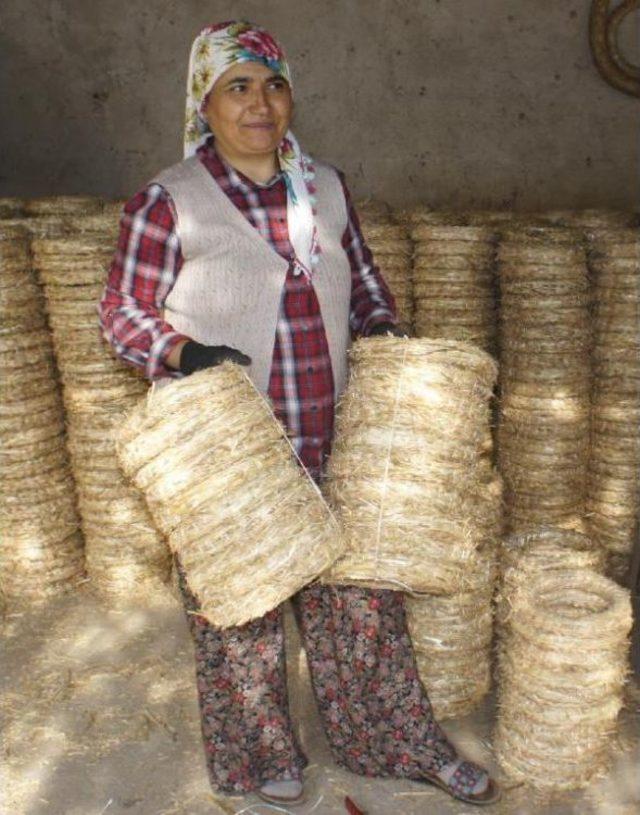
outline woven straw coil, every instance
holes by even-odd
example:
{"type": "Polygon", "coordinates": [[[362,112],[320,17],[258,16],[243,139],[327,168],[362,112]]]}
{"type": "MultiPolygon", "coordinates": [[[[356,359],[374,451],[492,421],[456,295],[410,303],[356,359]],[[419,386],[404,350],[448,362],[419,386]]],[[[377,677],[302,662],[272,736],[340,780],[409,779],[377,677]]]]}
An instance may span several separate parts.
{"type": "Polygon", "coordinates": [[[339,512],[347,533],[349,550],[330,572],[329,580],[447,594],[460,589],[465,582],[465,567],[477,547],[492,535],[499,516],[500,488],[483,454],[490,447],[488,399],[496,372],[492,358],[475,348],[454,342],[373,338],[357,341],[351,352],[353,373],[339,410],[335,443],[327,478],[327,493],[339,512]]]}
{"type": "Polygon", "coordinates": [[[502,660],[499,712],[494,741],[498,760],[509,777],[546,790],[570,789],[583,786],[607,765],[617,714],[622,704],[622,688],[626,672],[627,637],[631,626],[631,612],[628,594],[606,578],[585,569],[567,569],[538,574],[521,583],[513,594],[508,637],[502,660]]]}
{"type": "Polygon", "coordinates": [[[340,531],[314,485],[294,461],[283,431],[242,370],[230,363],[169,384],[139,405],[124,424],[119,435],[119,458],[125,472],[144,493],[154,517],[184,567],[190,587],[200,601],[203,615],[215,625],[225,627],[240,624],[270,611],[327,568],[343,549],[340,531]]]}

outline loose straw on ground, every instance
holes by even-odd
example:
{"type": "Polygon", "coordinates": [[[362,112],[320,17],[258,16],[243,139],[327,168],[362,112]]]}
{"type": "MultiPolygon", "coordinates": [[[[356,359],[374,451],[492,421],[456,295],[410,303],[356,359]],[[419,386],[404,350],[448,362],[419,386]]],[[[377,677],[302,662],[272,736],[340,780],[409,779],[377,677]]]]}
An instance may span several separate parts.
{"type": "Polygon", "coordinates": [[[117,238],[117,214],[109,214],[59,220],[56,228],[33,240],[34,262],[45,289],[49,322],[53,332],[55,352],[63,383],[71,455],[86,546],[87,571],[94,584],[103,591],[126,594],[168,579],[171,563],[169,550],[153,523],[143,500],[122,476],[115,455],[114,430],[149,386],[142,376],[116,358],[100,335],[97,312],[117,238]]]}
{"type": "Polygon", "coordinates": [[[73,483],[66,450],[62,403],[56,375],[50,336],[45,321],[42,295],[31,270],[26,230],[0,224],[0,377],[2,384],[0,411],[0,428],[2,475],[0,483],[0,588],[8,602],[39,599],[74,585],[83,576],[83,549],[73,483]]]}
{"type": "Polygon", "coordinates": [[[476,348],[457,342],[412,339],[370,338],[355,342],[351,352],[351,378],[339,408],[333,453],[328,466],[327,494],[342,518],[348,540],[348,551],[328,575],[330,581],[444,594],[462,591],[468,579],[466,569],[477,548],[496,535],[500,519],[500,482],[490,463],[489,401],[497,367],[490,356],[476,348]]]}
{"type": "Polygon", "coordinates": [[[497,438],[500,470],[504,478],[508,526],[512,532],[521,532],[540,524],[581,526],[583,522],[588,441],[589,390],[590,385],[588,283],[584,252],[579,234],[569,230],[550,227],[532,227],[505,231],[498,249],[498,270],[501,303],[500,326],[500,414],[497,438]]]}
{"type": "Polygon", "coordinates": [[[341,531],[312,480],[297,465],[283,431],[265,402],[239,367],[228,363],[216,368],[203,371],[155,391],[132,412],[119,435],[118,456],[124,470],[144,495],[156,522],[183,565],[189,586],[201,603],[203,615],[216,626],[236,626],[267,613],[326,570],[344,549],[341,531]]]}
{"type": "Polygon", "coordinates": [[[372,252],[374,261],[380,270],[395,299],[397,312],[400,323],[405,330],[411,331],[413,317],[412,310],[411,269],[411,243],[405,226],[393,223],[388,207],[381,202],[369,200],[361,202],[357,205],[363,236],[372,252]]]}
{"type": "Polygon", "coordinates": [[[587,520],[590,533],[608,554],[608,573],[620,581],[625,579],[630,563],[640,498],[640,237],[637,230],[599,230],[588,230],[593,307],[592,386],[590,453],[587,486],[587,520]]]}
{"type": "Polygon", "coordinates": [[[427,690],[437,718],[442,719],[465,715],[473,710],[491,688],[491,660],[493,620],[492,599],[495,576],[495,546],[489,546],[471,561],[468,571],[469,582],[464,592],[442,597],[434,596],[406,597],[408,623],[420,677],[427,690]]]}
{"type": "Polygon", "coordinates": [[[502,661],[499,709],[494,741],[495,753],[503,769],[509,777],[544,790],[565,790],[584,786],[607,765],[622,699],[631,617],[629,594],[609,579],[584,569],[571,569],[538,574],[521,583],[512,599],[512,609],[509,621],[510,634],[502,661]]]}

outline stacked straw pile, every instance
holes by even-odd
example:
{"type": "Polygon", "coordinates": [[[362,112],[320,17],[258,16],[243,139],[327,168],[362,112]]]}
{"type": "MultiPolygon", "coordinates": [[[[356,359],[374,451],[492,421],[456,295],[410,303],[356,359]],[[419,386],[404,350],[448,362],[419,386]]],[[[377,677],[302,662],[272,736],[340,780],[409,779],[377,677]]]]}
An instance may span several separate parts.
{"type": "Polygon", "coordinates": [[[512,532],[521,532],[540,523],[581,526],[584,510],[585,486],[588,444],[589,389],[590,385],[588,283],[584,251],[576,234],[570,230],[535,227],[505,232],[498,253],[498,269],[501,299],[500,375],[501,397],[498,443],[499,466],[504,479],[508,523],[512,532]]]}
{"type": "Polygon", "coordinates": [[[509,535],[501,541],[500,568],[501,575],[500,586],[496,596],[496,632],[498,636],[498,651],[503,653],[508,637],[508,626],[511,609],[511,600],[517,593],[518,587],[533,577],[555,571],[570,569],[576,571],[585,569],[592,572],[601,573],[604,567],[604,559],[602,551],[590,538],[576,531],[543,525],[525,533],[509,535]]]}
{"type": "Polygon", "coordinates": [[[636,229],[592,232],[590,243],[590,261],[593,289],[593,341],[592,354],[593,376],[591,419],[591,447],[588,478],[587,516],[590,533],[609,554],[609,574],[623,580],[629,564],[640,503],[640,237],[636,229]]]}
{"type": "Polygon", "coordinates": [[[536,219],[552,225],[569,227],[579,229],[623,229],[635,226],[638,217],[632,212],[609,210],[588,209],[582,210],[550,211],[536,214],[536,219]]]}
{"type": "Polygon", "coordinates": [[[411,272],[411,244],[406,230],[403,226],[393,223],[387,207],[380,202],[360,202],[358,209],[362,232],[366,242],[372,252],[374,260],[381,272],[395,299],[398,318],[403,328],[409,332],[412,322],[412,299],[410,278],[411,272]]]}
{"type": "Polygon", "coordinates": [[[34,262],[45,289],[49,322],[52,330],[56,357],[63,383],[70,449],[86,546],[87,571],[97,586],[105,591],[125,593],[144,584],[166,579],[170,569],[170,553],[153,524],[143,500],[124,480],[117,463],[113,433],[124,415],[148,389],[145,380],[130,368],[114,358],[99,332],[97,311],[117,237],[115,217],[93,216],[66,222],[60,233],[33,239],[34,262]]]}
{"type": "Polygon", "coordinates": [[[118,453],[123,469],[144,494],[155,519],[184,568],[190,588],[200,600],[203,615],[215,625],[225,627],[239,625],[274,608],[324,571],[343,550],[341,533],[315,485],[295,462],[283,430],[239,366],[228,364],[197,373],[159,389],[137,406],[120,431],[118,453]]]}
{"type": "Polygon", "coordinates": [[[500,483],[490,463],[489,401],[497,371],[492,358],[477,348],[456,342],[383,337],[356,341],[351,352],[351,377],[338,414],[334,447],[327,474],[327,493],[342,517],[348,540],[348,553],[330,570],[329,581],[443,594],[464,591],[465,573],[477,549],[495,536],[499,521],[500,483]]]}
{"type": "Polygon", "coordinates": [[[102,199],[90,196],[52,196],[50,197],[32,198],[25,201],[24,210],[27,217],[42,218],[58,218],[70,216],[94,215],[100,213],[103,207],[102,199]]]}
{"type": "Polygon", "coordinates": [[[0,226],[0,377],[2,384],[0,411],[0,428],[2,475],[0,490],[0,583],[6,599],[34,598],[45,596],[73,583],[83,574],[83,552],[73,484],[65,444],[63,411],[54,365],[50,337],[46,326],[42,296],[31,272],[27,233],[18,227],[0,226]]]}
{"type": "Polygon", "coordinates": [[[512,596],[508,640],[502,656],[499,711],[494,740],[496,755],[505,772],[512,778],[546,790],[560,790],[581,787],[606,766],[618,713],[622,705],[622,692],[626,671],[627,639],[632,620],[628,593],[607,578],[586,570],[567,569],[529,576],[512,596]]]}
{"type": "Polygon", "coordinates": [[[5,197],[0,199],[0,219],[18,219],[24,217],[25,213],[25,200],[12,197],[5,197]]]}
{"type": "Polygon", "coordinates": [[[424,224],[413,227],[412,234],[414,245],[413,274],[415,335],[419,337],[440,338],[469,342],[489,352],[495,349],[496,309],[494,286],[495,237],[491,229],[483,227],[433,226],[424,224]]]}
{"type": "Polygon", "coordinates": [[[406,597],[406,604],[409,629],[413,644],[420,678],[427,689],[437,718],[442,719],[465,715],[472,711],[491,688],[491,658],[493,625],[492,600],[495,576],[495,547],[489,546],[471,562],[466,575],[468,582],[464,590],[449,596],[406,597]]]}
{"type": "Polygon", "coordinates": [[[412,207],[394,210],[393,215],[394,220],[405,227],[413,241],[413,229],[421,225],[442,226],[466,225],[462,214],[449,210],[435,210],[423,205],[417,205],[412,207]]]}

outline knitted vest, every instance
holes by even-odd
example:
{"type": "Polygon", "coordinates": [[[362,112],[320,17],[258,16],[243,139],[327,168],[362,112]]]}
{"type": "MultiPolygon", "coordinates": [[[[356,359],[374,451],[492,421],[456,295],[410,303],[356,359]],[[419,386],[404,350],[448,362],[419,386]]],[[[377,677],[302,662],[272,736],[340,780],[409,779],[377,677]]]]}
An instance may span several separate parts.
{"type": "MultiPolygon", "coordinates": [[[[162,172],[154,180],[167,190],[175,205],[178,232],[184,263],[164,306],[164,318],[177,331],[203,344],[231,346],[250,356],[252,361],[247,371],[257,388],[265,395],[268,389],[277,323],[289,262],[276,252],[229,199],[197,157],[192,157],[162,172]]],[[[336,398],[341,394],[346,381],[351,285],[350,265],[340,241],[347,223],[347,210],[340,180],[334,169],[316,163],[317,230],[322,254],[311,279],[319,302],[330,353],[336,398]]]]}

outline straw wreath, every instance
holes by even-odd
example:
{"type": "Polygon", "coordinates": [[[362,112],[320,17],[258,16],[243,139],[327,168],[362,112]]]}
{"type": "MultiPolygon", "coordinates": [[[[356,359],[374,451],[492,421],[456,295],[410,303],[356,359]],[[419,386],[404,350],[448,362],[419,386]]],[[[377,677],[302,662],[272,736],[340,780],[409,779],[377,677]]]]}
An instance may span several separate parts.
{"type": "Polygon", "coordinates": [[[490,352],[495,351],[496,302],[494,280],[495,235],[491,230],[483,227],[439,224],[435,225],[423,222],[414,224],[411,235],[414,242],[414,255],[412,271],[414,294],[414,314],[415,334],[420,337],[452,339],[476,344],[490,352]]]}
{"type": "Polygon", "coordinates": [[[406,597],[408,623],[420,677],[429,694],[437,719],[467,715],[487,693],[491,684],[492,598],[495,576],[495,548],[490,546],[470,561],[468,574],[469,582],[464,591],[448,596],[406,597]]]}
{"type": "Polygon", "coordinates": [[[405,330],[410,331],[413,317],[410,273],[411,269],[411,244],[406,227],[393,222],[389,213],[389,208],[381,202],[369,201],[359,205],[358,209],[363,235],[373,255],[374,260],[394,297],[398,316],[400,323],[405,330]]]}
{"type": "Polygon", "coordinates": [[[71,456],[86,547],[87,571],[97,588],[112,594],[124,594],[169,578],[170,552],[154,525],[144,502],[125,481],[118,468],[113,433],[123,416],[147,390],[148,385],[139,373],[118,359],[100,336],[97,313],[97,306],[103,290],[117,238],[117,218],[112,214],[99,214],[81,218],[71,215],[59,220],[57,230],[35,237],[32,242],[35,266],[45,291],[49,323],[52,330],[57,362],[63,382],[71,456]],[[96,484],[100,486],[104,501],[95,494],[96,484]]]}
{"type": "Polygon", "coordinates": [[[328,466],[326,492],[339,513],[347,534],[348,552],[332,569],[327,580],[445,594],[463,590],[466,567],[478,547],[492,538],[499,523],[500,484],[490,464],[489,399],[497,368],[489,356],[474,347],[451,341],[368,338],[355,343],[351,352],[351,378],[339,409],[333,453],[328,466]]]}
{"type": "Polygon", "coordinates": [[[12,197],[0,197],[0,219],[18,219],[24,217],[25,211],[25,200],[23,199],[12,197]]]}
{"type": "Polygon", "coordinates": [[[627,639],[631,624],[631,611],[628,593],[607,578],[584,569],[565,569],[528,576],[512,595],[508,638],[502,658],[499,710],[494,739],[495,752],[502,767],[509,777],[544,790],[565,790],[584,786],[607,765],[618,712],[622,704],[622,692],[626,671],[627,639]]]}
{"type": "Polygon", "coordinates": [[[236,626],[267,613],[327,569],[344,548],[340,530],[314,484],[295,462],[283,431],[268,406],[239,367],[228,363],[168,384],[145,399],[132,412],[119,432],[118,457],[125,473],[143,493],[154,518],[185,569],[190,588],[200,600],[203,615],[217,627],[236,626]]]}
{"type": "Polygon", "coordinates": [[[55,196],[25,199],[24,210],[29,217],[63,216],[70,215],[86,215],[101,212],[103,205],[102,199],[96,197],[80,195],[76,196],[55,196]]]}
{"type": "Polygon", "coordinates": [[[50,335],[45,327],[42,297],[31,271],[27,232],[15,226],[0,223],[0,325],[0,379],[2,383],[2,398],[0,408],[0,462],[2,469],[0,492],[0,582],[2,594],[8,602],[34,601],[74,585],[83,575],[83,553],[73,480],[71,476],[65,443],[63,411],[53,358],[50,335]]]}
{"type": "Polygon", "coordinates": [[[503,230],[498,250],[498,276],[500,288],[500,321],[499,344],[501,398],[497,440],[499,468],[504,478],[508,525],[511,532],[523,532],[540,522],[581,527],[585,509],[586,468],[588,459],[589,373],[589,284],[581,234],[573,230],[553,227],[530,226],[503,230]]]}
{"type": "Polygon", "coordinates": [[[640,497],[640,238],[637,229],[592,229],[588,231],[589,260],[593,289],[593,326],[592,359],[593,383],[591,405],[591,446],[587,484],[587,517],[590,533],[607,553],[609,561],[608,574],[624,581],[629,565],[637,521],[637,508],[640,497]]]}

